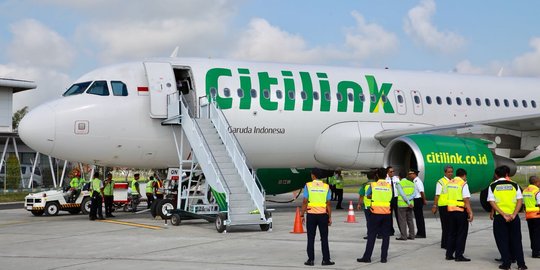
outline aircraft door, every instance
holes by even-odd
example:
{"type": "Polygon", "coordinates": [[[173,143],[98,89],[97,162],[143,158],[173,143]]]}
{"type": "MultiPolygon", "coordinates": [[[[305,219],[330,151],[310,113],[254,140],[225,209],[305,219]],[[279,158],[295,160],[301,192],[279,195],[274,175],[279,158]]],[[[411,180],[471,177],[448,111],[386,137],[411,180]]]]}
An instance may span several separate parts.
{"type": "Polygon", "coordinates": [[[176,92],[176,86],[174,73],[170,63],[162,62],[144,62],[145,69],[149,87],[150,97],[150,116],[153,118],[158,118],[167,119],[167,96],[172,93],[176,92]]]}
{"type": "Polygon", "coordinates": [[[415,90],[412,90],[411,92],[413,108],[414,113],[418,115],[422,115],[423,113],[423,109],[422,98],[420,92],[415,90]]]}
{"type": "Polygon", "coordinates": [[[394,92],[395,96],[397,103],[396,101],[397,106],[397,110],[398,114],[406,114],[407,110],[405,96],[404,92],[401,90],[395,90],[394,92]]]}

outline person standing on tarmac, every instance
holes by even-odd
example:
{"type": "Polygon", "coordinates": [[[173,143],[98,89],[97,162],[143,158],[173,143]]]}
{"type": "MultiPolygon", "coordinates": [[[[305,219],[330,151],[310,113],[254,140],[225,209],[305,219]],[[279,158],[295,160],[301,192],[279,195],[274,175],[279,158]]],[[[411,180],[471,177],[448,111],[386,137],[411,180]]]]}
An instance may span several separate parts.
{"type": "MultiPolygon", "coordinates": [[[[397,208],[397,201],[398,195],[396,187],[396,184],[400,182],[400,181],[399,177],[395,176],[395,171],[393,167],[390,166],[386,168],[386,176],[385,180],[392,185],[392,191],[391,210],[395,216],[396,222],[398,225],[398,229],[399,227],[399,220],[397,208]]],[[[395,234],[395,230],[393,226],[393,221],[391,221],[391,234],[389,234],[393,236],[395,234]]]]}
{"type": "MultiPolygon", "coordinates": [[[[366,193],[372,182],[375,182],[375,176],[376,172],[371,171],[367,173],[368,182],[364,183],[360,188],[358,194],[359,192],[359,199],[357,207],[357,210],[361,210],[364,212],[366,220],[366,225],[369,221],[369,217],[371,213],[370,209],[371,205],[371,199],[366,196],[366,193]]],[[[366,237],[365,235],[364,239],[368,239],[367,235],[366,237]]]]}
{"type": "Polygon", "coordinates": [[[497,247],[501,255],[502,264],[499,267],[499,269],[511,269],[511,257],[515,258],[518,265],[518,269],[528,269],[525,264],[523,252],[520,219],[518,214],[521,209],[523,197],[520,187],[516,183],[505,178],[507,174],[506,169],[501,166],[495,169],[495,175],[497,179],[489,187],[487,200],[495,211],[495,215],[493,221],[493,231],[497,247]]]}
{"type": "Polygon", "coordinates": [[[447,183],[448,197],[448,204],[447,208],[448,212],[448,216],[447,220],[448,224],[448,240],[446,252],[446,260],[454,260],[457,262],[465,262],[472,261],[468,258],[464,257],[464,253],[468,231],[469,223],[473,221],[473,213],[470,204],[470,193],[468,185],[466,182],[467,178],[466,170],[459,168],[456,173],[456,177],[447,183]]]}
{"type": "Polygon", "coordinates": [[[426,233],[424,216],[423,211],[424,205],[426,205],[427,201],[425,197],[423,181],[418,177],[418,171],[414,170],[409,170],[409,176],[412,180],[415,185],[416,193],[414,200],[414,216],[417,230],[415,238],[426,238],[426,233]]]}
{"type": "Polygon", "coordinates": [[[392,184],[388,183],[384,178],[386,174],[386,169],[381,168],[377,170],[376,175],[378,181],[371,184],[366,193],[366,196],[371,199],[371,214],[367,225],[368,229],[368,238],[365,251],[361,258],[357,258],[357,262],[366,263],[370,263],[375,241],[378,235],[382,237],[381,254],[381,263],[386,263],[388,254],[390,232],[392,219],[391,212],[392,188],[392,184]]]}
{"type": "Polygon", "coordinates": [[[94,220],[98,218],[98,215],[100,220],[104,219],[102,212],[102,202],[104,187],[103,183],[99,178],[99,172],[95,172],[93,176],[93,178],[91,182],[91,195],[92,193],[91,200],[91,209],[89,214],[89,218],[90,220],[94,220]]]}
{"type": "Polygon", "coordinates": [[[331,261],[328,240],[328,227],[332,224],[331,213],[331,205],[330,203],[331,195],[329,191],[329,185],[319,180],[313,172],[311,175],[313,181],[306,183],[304,189],[301,216],[302,223],[306,223],[307,235],[307,251],[308,259],[303,265],[313,266],[315,257],[314,250],[314,244],[317,228],[318,226],[321,240],[321,247],[323,255],[322,265],[334,265],[336,262],[331,261]],[[304,215],[307,211],[306,219],[304,219],[304,215]]]}
{"type": "Polygon", "coordinates": [[[155,181],[153,176],[150,176],[148,181],[147,181],[145,189],[147,201],[147,209],[150,209],[151,205],[154,200],[155,181]]]}
{"type": "Polygon", "coordinates": [[[130,185],[131,193],[131,197],[132,211],[134,214],[137,210],[137,206],[140,198],[140,192],[139,185],[138,181],[140,177],[140,175],[141,174],[138,173],[134,174],[134,180],[132,180],[130,185]]]}
{"type": "MultiPolygon", "coordinates": [[[[415,202],[413,198],[417,195],[415,183],[411,181],[415,175],[415,171],[410,170],[408,174],[408,178],[403,177],[400,182],[396,184],[396,188],[399,194],[397,203],[398,205],[399,228],[401,236],[397,238],[395,239],[404,241],[408,239],[413,240],[415,239],[415,229],[413,219],[414,214],[413,210],[415,202]],[[407,235],[407,226],[409,230],[407,235]]],[[[402,176],[400,173],[400,177],[402,176]]]]}
{"type": "Polygon", "coordinates": [[[336,197],[337,200],[336,209],[343,209],[342,205],[343,197],[343,188],[344,182],[343,177],[341,173],[341,170],[336,170],[334,176],[333,175],[334,180],[336,197]]]}
{"type": "Polygon", "coordinates": [[[434,203],[431,210],[435,216],[438,211],[440,216],[441,228],[441,248],[446,249],[447,247],[448,231],[447,227],[449,223],[448,222],[448,210],[447,212],[448,198],[447,185],[450,180],[453,179],[453,167],[450,165],[446,165],[444,168],[444,176],[437,181],[435,195],[434,199],[434,203]]]}
{"type": "Polygon", "coordinates": [[[536,176],[531,176],[529,179],[529,185],[523,192],[523,202],[525,206],[527,225],[528,223],[529,234],[533,258],[540,258],[540,195],[540,179],[536,176]]]}
{"type": "Polygon", "coordinates": [[[108,173],[105,181],[103,190],[105,209],[105,215],[107,218],[111,217],[115,217],[112,213],[113,209],[114,197],[114,182],[112,179],[112,174],[108,173]]]}

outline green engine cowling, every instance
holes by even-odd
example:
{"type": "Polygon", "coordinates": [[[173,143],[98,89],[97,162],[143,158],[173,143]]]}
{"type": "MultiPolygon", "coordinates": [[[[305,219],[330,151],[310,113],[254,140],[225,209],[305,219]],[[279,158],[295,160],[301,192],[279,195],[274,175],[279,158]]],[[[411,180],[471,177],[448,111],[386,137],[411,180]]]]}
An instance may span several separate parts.
{"type": "Polygon", "coordinates": [[[493,179],[494,170],[497,166],[504,165],[508,165],[514,172],[516,167],[513,161],[503,157],[495,156],[487,146],[488,142],[480,139],[455,137],[425,134],[418,134],[400,137],[391,141],[386,148],[384,156],[384,166],[390,166],[394,167],[396,172],[406,171],[412,168],[420,171],[419,176],[424,182],[425,194],[428,199],[434,198],[436,183],[444,174],[444,166],[449,165],[454,166],[454,173],[459,168],[464,168],[467,172],[467,180],[471,193],[479,192],[485,189],[493,179]]]}
{"type": "Polygon", "coordinates": [[[292,170],[287,168],[279,169],[269,169],[261,168],[257,170],[257,176],[259,180],[263,186],[267,195],[271,195],[285,193],[302,188],[304,187],[305,183],[311,181],[311,169],[296,169],[292,170]]]}

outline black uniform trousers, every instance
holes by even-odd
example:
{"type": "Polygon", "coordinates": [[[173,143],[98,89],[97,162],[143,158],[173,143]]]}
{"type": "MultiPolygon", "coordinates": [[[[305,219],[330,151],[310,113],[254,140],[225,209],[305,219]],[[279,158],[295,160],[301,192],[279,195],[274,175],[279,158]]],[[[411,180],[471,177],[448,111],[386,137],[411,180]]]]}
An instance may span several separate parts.
{"type": "Polygon", "coordinates": [[[308,213],[306,219],[306,225],[308,241],[307,242],[307,251],[308,259],[314,261],[315,257],[314,252],[314,243],[316,234],[317,226],[319,229],[320,236],[321,242],[321,248],[323,256],[323,261],[330,261],[330,256],[328,240],[328,230],[329,218],[328,214],[312,214],[308,213]]]}
{"type": "Polygon", "coordinates": [[[154,200],[154,194],[152,193],[146,193],[147,201],[147,209],[150,209],[151,205],[154,200]]]}
{"type": "Polygon", "coordinates": [[[106,217],[110,217],[112,214],[113,207],[114,197],[113,195],[105,195],[104,197],[105,213],[106,217]]]}
{"type": "Polygon", "coordinates": [[[442,230],[441,235],[441,248],[447,249],[448,237],[448,215],[447,206],[439,206],[438,209],[440,217],[441,227],[442,230]]]}
{"type": "Polygon", "coordinates": [[[387,259],[389,244],[389,237],[391,232],[392,220],[392,214],[377,214],[371,213],[369,217],[367,225],[368,227],[368,237],[365,251],[362,258],[365,259],[371,259],[374,247],[375,241],[378,235],[382,237],[381,254],[381,259],[387,259]]]}
{"type": "Polygon", "coordinates": [[[369,219],[371,215],[371,211],[370,208],[367,208],[367,210],[364,206],[363,210],[365,215],[366,221],[366,226],[369,222],[369,219]]]}
{"type": "Polygon", "coordinates": [[[342,208],[343,194],[343,189],[340,189],[336,188],[334,192],[336,195],[337,200],[336,209],[344,209],[342,208]]]}
{"type": "Polygon", "coordinates": [[[464,210],[463,212],[457,211],[448,211],[447,215],[448,227],[447,225],[448,235],[448,239],[446,253],[446,257],[450,257],[454,256],[454,252],[456,258],[462,257],[464,253],[467,237],[469,227],[467,214],[464,210]]]}
{"type": "Polygon", "coordinates": [[[511,263],[511,257],[515,257],[517,262],[518,266],[525,266],[523,251],[520,219],[518,215],[516,218],[510,222],[506,222],[503,216],[498,214],[494,216],[493,225],[493,232],[498,249],[501,255],[502,262],[503,266],[510,267],[511,263]]]}
{"type": "MultiPolygon", "coordinates": [[[[399,229],[399,221],[398,212],[397,197],[392,197],[391,202],[391,212],[395,215],[396,223],[398,226],[399,229]]],[[[395,234],[395,230],[393,226],[393,220],[391,219],[390,223],[391,221],[390,235],[394,235],[395,234]]]]}
{"type": "Polygon", "coordinates": [[[103,218],[102,207],[102,196],[97,192],[93,192],[93,194],[91,200],[91,207],[90,211],[89,218],[93,220],[97,218],[98,215],[100,217],[98,218],[103,218]]]}
{"type": "Polygon", "coordinates": [[[533,218],[531,219],[527,219],[527,221],[529,232],[530,241],[531,245],[532,253],[533,256],[539,256],[540,254],[540,218],[533,218]]]}
{"type": "Polygon", "coordinates": [[[425,223],[423,211],[424,204],[423,203],[423,199],[421,198],[415,198],[414,201],[414,209],[413,207],[414,213],[415,221],[417,229],[416,236],[425,237],[426,237],[425,223]]]}

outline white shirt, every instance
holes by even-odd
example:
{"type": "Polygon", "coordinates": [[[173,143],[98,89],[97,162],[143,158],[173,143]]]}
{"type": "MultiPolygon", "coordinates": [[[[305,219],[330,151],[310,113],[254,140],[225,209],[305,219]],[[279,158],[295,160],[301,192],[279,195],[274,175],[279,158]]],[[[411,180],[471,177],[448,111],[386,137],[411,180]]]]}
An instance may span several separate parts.
{"type": "MultiPolygon", "coordinates": [[[[435,196],[436,195],[440,195],[442,192],[442,186],[439,181],[437,181],[436,188],[435,196]]],[[[445,175],[444,178],[448,181],[452,180],[450,179],[448,179],[445,175]]]]}
{"type": "Polygon", "coordinates": [[[398,197],[398,195],[399,195],[395,184],[400,182],[400,180],[397,176],[393,176],[391,179],[387,174],[387,177],[385,179],[388,183],[392,184],[393,187],[394,197],[398,197]]]}
{"type": "Polygon", "coordinates": [[[470,194],[469,188],[467,183],[466,182],[462,189],[462,194],[463,198],[470,198],[471,196],[471,192],[470,194]]]}
{"type": "MultiPolygon", "coordinates": [[[[495,202],[496,201],[493,193],[491,189],[492,188],[488,188],[488,194],[487,201],[491,201],[495,202]]],[[[516,196],[516,200],[521,199],[523,198],[522,193],[520,188],[518,186],[516,196]]],[[[493,183],[497,182],[502,181],[508,181],[507,179],[503,178],[499,178],[493,183]]]]}
{"type": "Polygon", "coordinates": [[[423,182],[420,178],[416,177],[413,181],[415,185],[416,189],[416,194],[415,199],[417,198],[421,198],[421,192],[424,192],[424,187],[423,182]]]}

